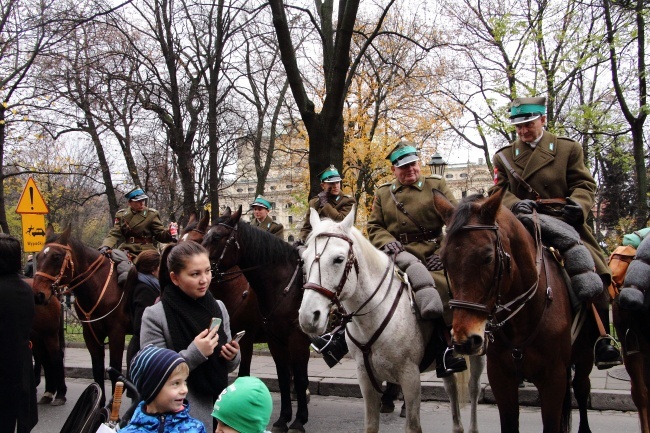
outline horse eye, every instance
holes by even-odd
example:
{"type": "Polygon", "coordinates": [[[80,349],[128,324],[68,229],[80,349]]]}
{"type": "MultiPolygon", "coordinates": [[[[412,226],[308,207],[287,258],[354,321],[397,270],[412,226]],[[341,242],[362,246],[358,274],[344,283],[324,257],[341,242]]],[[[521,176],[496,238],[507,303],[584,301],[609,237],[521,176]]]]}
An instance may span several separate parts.
{"type": "Polygon", "coordinates": [[[487,265],[491,264],[493,260],[493,256],[491,254],[486,256],[485,256],[483,260],[483,264],[486,265],[487,265]]]}
{"type": "Polygon", "coordinates": [[[334,264],[339,264],[343,263],[344,259],[344,257],[343,256],[339,256],[334,259],[334,264]]]}

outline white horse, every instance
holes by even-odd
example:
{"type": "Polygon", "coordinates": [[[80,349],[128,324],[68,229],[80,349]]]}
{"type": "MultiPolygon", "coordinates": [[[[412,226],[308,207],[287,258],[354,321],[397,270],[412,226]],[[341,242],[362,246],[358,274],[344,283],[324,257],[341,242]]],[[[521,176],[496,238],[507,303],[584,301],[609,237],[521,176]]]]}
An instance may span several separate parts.
{"type": "MultiPolygon", "coordinates": [[[[310,215],[312,230],[303,253],[307,282],[299,313],[300,326],[305,333],[318,336],[326,331],[331,303],[340,303],[353,318],[346,326],[346,341],[357,366],[357,373],[365,405],[365,433],[379,432],[380,385],[384,381],[401,384],[406,410],[405,432],[410,433],[421,433],[420,414],[421,383],[419,365],[433,330],[432,321],[418,320],[413,310],[408,290],[396,274],[393,262],[387,255],[377,249],[353,226],[354,208],[340,224],[327,219],[320,221],[318,214],[312,209],[310,215]]],[[[446,392],[450,398],[455,433],[462,433],[459,391],[467,386],[468,371],[443,379],[446,392]]],[[[478,432],[476,412],[480,385],[479,379],[484,367],[483,357],[470,357],[469,392],[471,404],[470,433],[478,432]]]]}

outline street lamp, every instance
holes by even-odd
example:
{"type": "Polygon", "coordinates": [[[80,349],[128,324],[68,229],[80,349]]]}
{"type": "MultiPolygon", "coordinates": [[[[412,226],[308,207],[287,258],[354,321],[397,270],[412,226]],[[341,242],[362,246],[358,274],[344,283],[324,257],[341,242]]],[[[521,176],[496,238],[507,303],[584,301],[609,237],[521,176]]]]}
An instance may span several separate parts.
{"type": "Polygon", "coordinates": [[[432,174],[437,175],[443,176],[446,168],[447,164],[444,160],[440,154],[436,153],[431,157],[431,160],[427,164],[430,168],[432,174]]]}

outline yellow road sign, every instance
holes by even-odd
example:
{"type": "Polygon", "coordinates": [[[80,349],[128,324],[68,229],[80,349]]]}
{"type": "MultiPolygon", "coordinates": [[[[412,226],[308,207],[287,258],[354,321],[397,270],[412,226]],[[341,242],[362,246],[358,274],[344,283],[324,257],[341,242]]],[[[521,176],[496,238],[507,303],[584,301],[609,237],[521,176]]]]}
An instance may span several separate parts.
{"type": "Polygon", "coordinates": [[[23,248],[24,252],[39,252],[45,244],[45,231],[46,227],[45,220],[45,215],[41,214],[22,214],[22,228],[23,248]]]}
{"type": "Polygon", "coordinates": [[[49,209],[43,197],[37,187],[34,179],[30,176],[23,191],[16,209],[16,213],[23,214],[49,214],[49,209]]]}

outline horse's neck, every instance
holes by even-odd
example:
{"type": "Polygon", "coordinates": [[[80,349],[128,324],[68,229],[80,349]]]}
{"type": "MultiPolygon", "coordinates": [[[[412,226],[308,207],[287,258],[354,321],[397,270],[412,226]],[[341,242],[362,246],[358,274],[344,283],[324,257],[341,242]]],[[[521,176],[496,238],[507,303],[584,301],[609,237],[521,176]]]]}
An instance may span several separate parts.
{"type": "Polygon", "coordinates": [[[401,281],[395,277],[392,263],[388,259],[380,261],[381,266],[371,265],[365,261],[355,251],[355,255],[360,258],[359,263],[359,271],[357,275],[357,288],[342,302],[348,313],[354,312],[361,308],[360,314],[367,313],[366,317],[374,317],[383,318],[390,309],[394,299],[391,295],[395,295],[401,281]]]}

